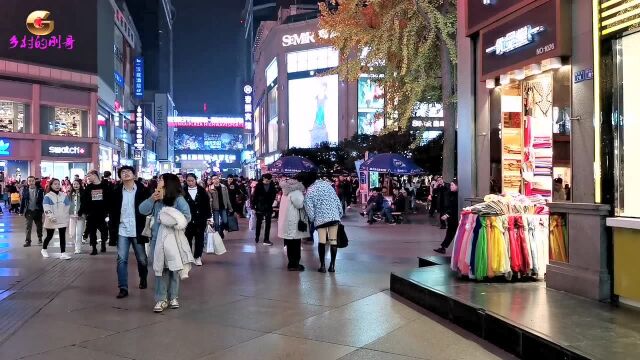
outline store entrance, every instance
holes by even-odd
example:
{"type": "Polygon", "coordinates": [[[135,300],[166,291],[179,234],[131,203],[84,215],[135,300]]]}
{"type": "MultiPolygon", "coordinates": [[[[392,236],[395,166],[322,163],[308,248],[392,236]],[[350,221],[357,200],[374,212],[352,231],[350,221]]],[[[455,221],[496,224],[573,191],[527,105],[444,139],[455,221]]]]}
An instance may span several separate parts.
{"type": "Polygon", "coordinates": [[[570,66],[561,69],[530,76],[522,80],[503,85],[493,90],[491,97],[492,137],[492,192],[507,194],[521,194],[527,196],[538,196],[548,201],[560,202],[569,200],[571,187],[570,144],[570,66]]]}
{"type": "Polygon", "coordinates": [[[86,163],[55,162],[47,162],[43,161],[41,164],[41,176],[44,178],[56,178],[62,180],[66,178],[73,179],[75,175],[78,175],[82,180],[88,171],[90,164],[86,163]]]}

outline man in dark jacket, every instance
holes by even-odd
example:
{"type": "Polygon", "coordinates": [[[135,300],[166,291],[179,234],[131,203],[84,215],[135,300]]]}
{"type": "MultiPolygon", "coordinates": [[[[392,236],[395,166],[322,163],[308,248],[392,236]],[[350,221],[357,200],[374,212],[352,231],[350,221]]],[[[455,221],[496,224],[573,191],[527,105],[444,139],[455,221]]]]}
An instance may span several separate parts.
{"type": "Polygon", "coordinates": [[[273,204],[277,195],[276,185],[272,183],[272,175],[268,173],[262,176],[261,182],[257,184],[253,193],[251,204],[256,213],[257,219],[256,227],[255,242],[259,244],[262,223],[264,222],[265,224],[264,245],[272,246],[274,244],[269,240],[272,216],[273,214],[273,204]]]}
{"type": "Polygon", "coordinates": [[[185,197],[190,208],[191,216],[191,220],[186,228],[185,233],[191,247],[194,251],[195,264],[202,267],[202,262],[201,258],[203,253],[207,220],[211,218],[212,214],[209,195],[203,187],[197,184],[197,177],[194,173],[189,173],[186,178],[185,197]],[[195,237],[195,250],[193,243],[195,237]]]}
{"type": "Polygon", "coordinates": [[[454,239],[457,230],[458,222],[458,190],[457,181],[454,179],[449,185],[444,187],[446,190],[444,193],[441,212],[441,220],[446,221],[447,225],[447,231],[444,240],[439,248],[433,251],[443,254],[445,254],[448,247],[454,239]]]}
{"type": "Polygon", "coordinates": [[[26,219],[26,237],[24,247],[28,247],[31,246],[31,233],[33,224],[35,221],[38,239],[38,243],[42,245],[43,231],[43,218],[44,210],[43,206],[44,194],[43,190],[36,181],[35,177],[31,176],[27,180],[27,186],[23,188],[21,200],[20,213],[24,215],[26,219]]]}
{"type": "Polygon", "coordinates": [[[111,236],[110,245],[114,245],[117,238],[117,268],[119,293],[116,298],[123,298],[128,296],[128,266],[129,250],[132,246],[137,262],[140,281],[139,289],[147,289],[148,260],[144,245],[149,242],[148,238],[142,235],[147,217],[139,212],[139,205],[151,195],[142,183],[136,182],[136,170],[129,166],[123,166],[118,171],[118,176],[122,182],[114,187],[110,197],[109,208],[110,228],[111,236]]]}
{"type": "Polygon", "coordinates": [[[105,182],[101,182],[98,172],[92,169],[87,176],[89,182],[82,196],[81,205],[79,212],[79,216],[86,215],[86,226],[90,239],[90,243],[93,248],[91,255],[97,255],[97,231],[99,230],[101,234],[101,252],[106,252],[106,242],[108,239],[108,228],[105,220],[108,214],[110,194],[110,186],[105,182]]]}
{"type": "Polygon", "coordinates": [[[367,200],[367,205],[364,212],[359,213],[363,216],[368,215],[368,223],[371,224],[375,223],[374,214],[383,210],[384,199],[385,200],[380,188],[374,188],[374,194],[367,200]]]}

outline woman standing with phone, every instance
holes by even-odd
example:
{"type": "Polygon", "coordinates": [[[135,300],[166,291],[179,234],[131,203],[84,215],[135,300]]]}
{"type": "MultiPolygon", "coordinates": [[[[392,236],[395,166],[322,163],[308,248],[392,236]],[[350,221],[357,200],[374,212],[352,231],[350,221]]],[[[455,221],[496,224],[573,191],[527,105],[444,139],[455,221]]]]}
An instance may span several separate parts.
{"type": "MultiPolygon", "coordinates": [[[[142,215],[152,215],[154,220],[152,228],[152,238],[150,244],[150,263],[156,268],[154,262],[160,259],[155,259],[154,255],[161,223],[161,211],[166,207],[171,207],[181,213],[182,219],[176,219],[180,222],[186,221],[185,226],[191,219],[191,215],[189,205],[185,199],[179,177],[173,174],[166,173],[158,178],[158,187],[149,199],[140,204],[139,210],[142,215]]],[[[180,276],[177,271],[170,271],[166,265],[167,264],[163,264],[162,276],[156,275],[155,288],[155,301],[154,312],[158,313],[163,312],[168,306],[172,309],[176,309],[180,306],[178,300],[180,276]]]]}

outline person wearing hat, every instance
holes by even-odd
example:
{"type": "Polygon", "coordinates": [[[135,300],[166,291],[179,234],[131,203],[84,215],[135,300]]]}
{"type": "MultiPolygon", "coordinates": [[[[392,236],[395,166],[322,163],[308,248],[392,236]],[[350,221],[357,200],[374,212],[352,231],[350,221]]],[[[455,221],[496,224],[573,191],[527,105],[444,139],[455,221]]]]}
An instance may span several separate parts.
{"type": "Polygon", "coordinates": [[[446,254],[446,250],[449,246],[455,237],[457,230],[459,216],[458,211],[458,190],[457,181],[455,178],[449,185],[445,187],[444,197],[442,202],[441,215],[441,220],[446,221],[447,225],[447,229],[445,237],[439,249],[434,249],[435,252],[442,254],[446,254]]]}

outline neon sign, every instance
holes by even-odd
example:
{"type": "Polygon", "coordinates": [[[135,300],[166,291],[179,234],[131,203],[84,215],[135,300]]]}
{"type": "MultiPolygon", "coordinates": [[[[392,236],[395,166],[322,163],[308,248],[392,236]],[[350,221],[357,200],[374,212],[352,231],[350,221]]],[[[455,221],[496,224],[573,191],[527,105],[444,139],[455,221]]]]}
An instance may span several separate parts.
{"type": "Polygon", "coordinates": [[[238,128],[243,129],[245,126],[243,117],[192,117],[181,116],[177,117],[171,117],[169,121],[169,127],[197,127],[220,128],[238,128]]]}
{"type": "Polygon", "coordinates": [[[337,35],[334,33],[330,33],[327,29],[322,29],[317,32],[304,32],[297,34],[287,34],[282,37],[282,46],[285,47],[301,45],[308,44],[316,42],[316,34],[319,38],[328,39],[337,35]]]}
{"type": "Polygon", "coordinates": [[[144,148],[144,139],[143,135],[144,129],[144,119],[142,111],[142,107],[138,106],[136,111],[135,124],[136,137],[134,146],[137,151],[134,151],[134,160],[142,160],[142,151],[144,148]]]}
{"type": "Polygon", "coordinates": [[[134,95],[138,98],[142,98],[144,93],[144,60],[142,56],[137,56],[134,60],[134,95]]]}
{"type": "Polygon", "coordinates": [[[5,142],[4,140],[0,140],[0,155],[5,156],[11,155],[9,150],[10,146],[10,142],[5,142]]]}
{"type": "Polygon", "coordinates": [[[39,50],[54,49],[74,50],[75,42],[73,35],[67,35],[63,39],[63,35],[55,35],[47,36],[54,31],[55,23],[50,17],[51,12],[43,10],[38,10],[30,13],[26,20],[26,24],[27,30],[33,35],[24,35],[22,36],[15,34],[9,38],[9,49],[37,49],[39,50]]]}
{"type": "Polygon", "coordinates": [[[497,55],[505,54],[527,45],[534,41],[533,35],[540,33],[546,29],[542,26],[533,27],[528,25],[517,30],[515,30],[497,39],[495,45],[486,49],[486,53],[494,53],[497,55]]]}
{"type": "Polygon", "coordinates": [[[244,103],[243,101],[244,109],[244,126],[245,130],[250,131],[252,130],[253,113],[252,109],[253,95],[253,89],[251,85],[248,84],[243,87],[243,93],[244,103]]]}

